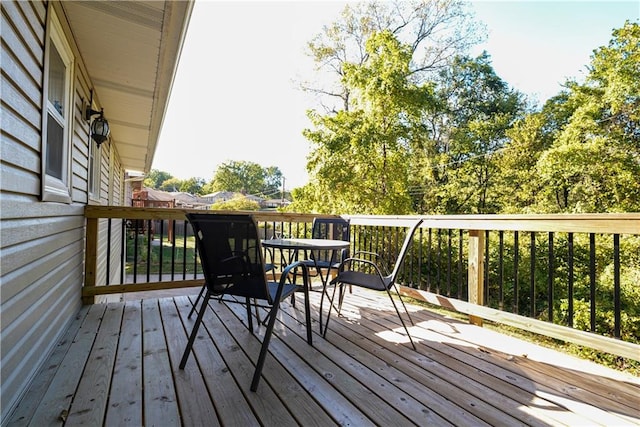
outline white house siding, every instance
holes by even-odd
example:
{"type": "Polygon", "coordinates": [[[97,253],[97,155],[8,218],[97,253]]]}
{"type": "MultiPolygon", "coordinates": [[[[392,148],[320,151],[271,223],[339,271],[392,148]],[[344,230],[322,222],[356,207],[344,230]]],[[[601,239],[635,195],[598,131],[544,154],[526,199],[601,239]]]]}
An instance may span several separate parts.
{"type": "MultiPolygon", "coordinates": [[[[74,88],[74,128],[71,154],[71,204],[40,202],[41,180],[41,137],[42,115],[41,106],[45,37],[46,3],[37,1],[4,1],[0,3],[1,68],[0,137],[0,341],[1,366],[0,371],[1,419],[6,420],[8,415],[70,321],[80,309],[84,267],[84,208],[88,201],[88,127],[82,116],[83,108],[88,98],[89,81],[77,49],[74,88]]],[[[105,143],[103,155],[103,174],[99,204],[122,200],[122,182],[124,173],[117,159],[117,153],[105,143]]],[[[116,226],[112,231],[112,236],[120,236],[116,226]]],[[[57,13],[60,19],[64,19],[64,13],[57,13]]],[[[67,33],[68,41],[74,46],[73,41],[67,33]]]]}

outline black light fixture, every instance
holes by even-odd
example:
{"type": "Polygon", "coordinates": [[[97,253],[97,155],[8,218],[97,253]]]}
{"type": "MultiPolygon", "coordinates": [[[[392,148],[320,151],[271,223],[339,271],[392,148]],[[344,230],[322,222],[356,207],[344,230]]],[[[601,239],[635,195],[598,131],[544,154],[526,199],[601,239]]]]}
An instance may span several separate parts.
{"type": "Polygon", "coordinates": [[[90,128],[91,137],[96,143],[98,147],[106,140],[109,134],[109,126],[108,122],[104,117],[104,113],[102,108],[100,111],[94,110],[91,108],[93,97],[93,91],[91,91],[91,99],[89,105],[86,110],[85,114],[85,118],[87,121],[91,120],[91,116],[100,115],[92,121],[90,128]]]}

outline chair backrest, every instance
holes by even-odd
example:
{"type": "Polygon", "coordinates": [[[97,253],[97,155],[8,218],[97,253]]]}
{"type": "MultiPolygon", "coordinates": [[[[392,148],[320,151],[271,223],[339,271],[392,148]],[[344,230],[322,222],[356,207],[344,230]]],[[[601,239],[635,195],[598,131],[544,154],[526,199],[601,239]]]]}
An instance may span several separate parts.
{"type": "Polygon", "coordinates": [[[312,238],[319,239],[328,239],[348,241],[350,240],[350,222],[348,219],[338,218],[314,218],[312,229],[312,238]]]}
{"type": "MultiPolygon", "coordinates": [[[[312,228],[312,238],[317,239],[330,239],[335,240],[350,241],[350,220],[341,218],[314,218],[312,228]]],[[[316,255],[316,259],[324,261],[340,261],[331,259],[335,253],[334,251],[320,251],[316,255]]],[[[347,251],[344,251],[343,258],[347,256],[347,251]]]]}
{"type": "Polygon", "coordinates": [[[223,294],[247,297],[267,300],[271,303],[265,271],[257,225],[253,217],[246,214],[210,214],[190,213],[186,215],[193,228],[203,271],[208,289],[215,294],[223,294]]]}
{"type": "Polygon", "coordinates": [[[396,281],[399,272],[403,262],[408,252],[410,246],[413,240],[413,236],[418,228],[419,228],[423,221],[422,219],[418,219],[407,231],[407,233],[404,242],[394,266],[393,270],[390,276],[392,280],[390,281],[390,285],[396,281]]]}

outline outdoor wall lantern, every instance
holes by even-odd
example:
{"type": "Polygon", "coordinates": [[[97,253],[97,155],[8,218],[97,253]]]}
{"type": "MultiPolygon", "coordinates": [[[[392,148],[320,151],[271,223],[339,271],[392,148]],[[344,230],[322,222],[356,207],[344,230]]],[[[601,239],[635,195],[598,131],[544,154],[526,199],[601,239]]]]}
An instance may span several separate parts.
{"type": "Polygon", "coordinates": [[[91,120],[91,116],[100,115],[92,121],[90,128],[91,137],[96,143],[98,147],[106,140],[108,136],[110,131],[108,121],[104,117],[104,113],[102,108],[100,111],[94,110],[91,108],[93,96],[93,92],[91,90],[91,99],[89,105],[86,110],[85,117],[87,121],[91,120]]]}

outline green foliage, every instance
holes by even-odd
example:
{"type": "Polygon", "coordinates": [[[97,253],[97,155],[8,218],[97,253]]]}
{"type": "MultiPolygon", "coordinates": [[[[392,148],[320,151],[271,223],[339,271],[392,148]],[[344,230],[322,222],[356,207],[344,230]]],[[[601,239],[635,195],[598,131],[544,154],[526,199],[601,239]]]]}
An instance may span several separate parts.
{"type": "Polygon", "coordinates": [[[322,82],[330,82],[325,86],[320,86],[316,83],[302,85],[304,89],[313,92],[321,98],[321,102],[328,111],[350,110],[355,99],[351,92],[353,88],[345,84],[345,64],[352,64],[356,66],[364,65],[369,59],[370,52],[366,46],[372,36],[386,31],[409,49],[412,59],[409,65],[410,78],[415,85],[427,82],[432,74],[447,64],[449,59],[458,53],[463,52],[484,38],[484,30],[475,22],[468,3],[460,0],[444,1],[424,1],[393,0],[382,2],[363,2],[346,6],[340,19],[330,25],[325,26],[323,31],[308,43],[308,54],[318,65],[318,69],[323,75],[322,82]]]}
{"type": "Polygon", "coordinates": [[[156,169],[152,169],[147,175],[143,182],[145,187],[159,189],[163,182],[174,177],[170,173],[162,171],[156,169]]]}
{"type": "Polygon", "coordinates": [[[237,196],[230,200],[217,202],[211,205],[210,208],[212,210],[235,210],[256,211],[260,209],[259,203],[244,196],[237,196]]]}
{"type": "Polygon", "coordinates": [[[389,32],[385,31],[371,36],[366,47],[369,60],[363,64],[344,64],[344,85],[349,89],[353,100],[351,110],[323,116],[312,111],[309,116],[316,130],[305,130],[304,134],[315,147],[309,157],[308,170],[312,178],[312,184],[294,194],[294,203],[289,209],[306,210],[333,213],[403,214],[411,211],[410,199],[407,191],[409,151],[409,141],[412,137],[411,123],[418,121],[423,106],[431,101],[431,85],[414,85],[407,78],[411,58],[410,47],[402,44],[389,32]]]}
{"type": "Polygon", "coordinates": [[[257,163],[246,161],[229,161],[219,166],[214,175],[212,182],[207,188],[208,192],[223,191],[239,192],[244,194],[263,195],[270,195],[277,194],[282,181],[282,172],[276,167],[270,167],[264,168],[257,163]]]}
{"type": "Polygon", "coordinates": [[[184,180],[173,177],[170,173],[162,171],[156,169],[152,169],[144,180],[144,186],[150,188],[158,189],[163,191],[172,192],[176,192],[178,191],[193,194],[203,194],[202,189],[205,182],[203,178],[196,178],[194,177],[184,180]]]}
{"type": "Polygon", "coordinates": [[[180,186],[179,191],[191,194],[206,194],[202,192],[203,187],[205,184],[205,180],[202,178],[197,178],[193,177],[182,181],[180,186]]]}
{"type": "Polygon", "coordinates": [[[182,186],[183,181],[177,178],[170,178],[164,181],[163,181],[159,188],[160,190],[170,192],[175,192],[180,191],[180,187],[182,186]]]}
{"type": "Polygon", "coordinates": [[[417,161],[415,180],[413,184],[415,203],[422,211],[438,213],[491,213],[500,209],[500,202],[496,188],[500,186],[499,177],[499,166],[495,159],[508,142],[507,132],[516,120],[523,116],[525,106],[522,95],[510,89],[506,83],[494,73],[488,54],[484,53],[476,58],[456,57],[450,66],[441,72],[437,83],[435,108],[427,113],[425,121],[433,133],[424,140],[420,148],[412,153],[412,160],[417,161]]]}
{"type": "Polygon", "coordinates": [[[555,139],[550,147],[540,155],[536,168],[538,172],[541,190],[536,199],[535,207],[537,211],[548,212],[624,212],[640,210],[640,108],[640,25],[627,22],[622,29],[615,30],[609,46],[595,49],[589,74],[583,86],[569,82],[567,100],[572,113],[557,131],[555,139]]]}

